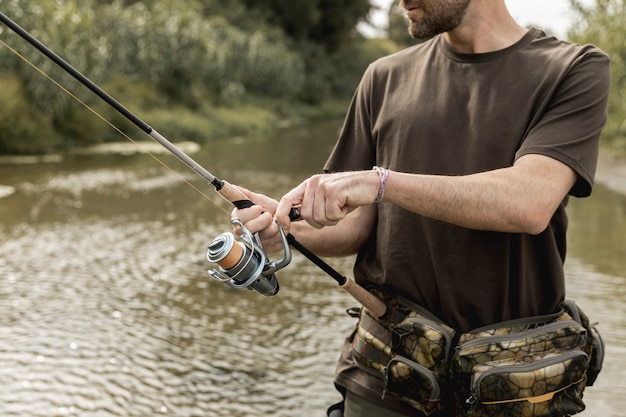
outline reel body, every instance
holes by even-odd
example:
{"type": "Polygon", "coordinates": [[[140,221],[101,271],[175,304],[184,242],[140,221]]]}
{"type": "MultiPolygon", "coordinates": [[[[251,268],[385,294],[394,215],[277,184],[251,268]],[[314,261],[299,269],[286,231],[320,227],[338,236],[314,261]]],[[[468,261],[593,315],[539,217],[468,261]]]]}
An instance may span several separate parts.
{"type": "Polygon", "coordinates": [[[227,232],[218,236],[209,243],[207,251],[207,259],[212,263],[217,264],[217,268],[208,270],[208,274],[214,278],[236,289],[246,289],[253,290],[268,297],[278,294],[279,286],[275,273],[289,264],[291,260],[291,253],[288,241],[281,227],[278,226],[283,248],[283,256],[280,260],[271,262],[265,252],[257,234],[253,234],[245,228],[238,218],[232,218],[231,222],[233,226],[243,232],[237,241],[233,233],[227,232]]]}

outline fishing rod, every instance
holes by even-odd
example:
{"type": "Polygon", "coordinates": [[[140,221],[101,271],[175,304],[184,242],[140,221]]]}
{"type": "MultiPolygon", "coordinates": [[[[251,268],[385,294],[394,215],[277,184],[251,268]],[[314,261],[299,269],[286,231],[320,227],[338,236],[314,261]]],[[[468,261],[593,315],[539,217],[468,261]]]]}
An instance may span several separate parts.
{"type": "MultiPolygon", "coordinates": [[[[0,20],[18,35],[24,39],[103,100],[166,149],[213,186],[218,193],[229,202],[240,208],[246,208],[251,205],[246,196],[227,182],[218,178],[204,168],[185,153],[107,93],[92,81],[24,29],[0,11],[0,20]]],[[[293,221],[300,216],[295,207],[290,214],[293,221]]]]}
{"type": "MultiPolygon", "coordinates": [[[[270,262],[264,250],[257,234],[250,233],[238,219],[231,219],[232,227],[241,231],[239,240],[231,233],[224,233],[213,240],[209,245],[206,255],[209,261],[217,264],[219,268],[208,271],[210,276],[240,290],[244,288],[254,290],[266,296],[275,295],[278,291],[278,283],[275,276],[275,272],[287,266],[291,259],[290,245],[296,249],[335,280],[341,287],[375,315],[382,318],[387,309],[384,303],[351,279],[341,274],[297,241],[293,234],[285,235],[281,227],[277,224],[283,246],[283,256],[279,261],[270,262]]],[[[219,195],[239,209],[247,208],[255,205],[239,189],[212,174],[163,136],[45,45],[0,11],[0,20],[15,33],[25,40],[130,121],[204,179],[211,184],[219,195]]],[[[293,221],[300,219],[298,207],[292,207],[289,218],[293,221]]]]}

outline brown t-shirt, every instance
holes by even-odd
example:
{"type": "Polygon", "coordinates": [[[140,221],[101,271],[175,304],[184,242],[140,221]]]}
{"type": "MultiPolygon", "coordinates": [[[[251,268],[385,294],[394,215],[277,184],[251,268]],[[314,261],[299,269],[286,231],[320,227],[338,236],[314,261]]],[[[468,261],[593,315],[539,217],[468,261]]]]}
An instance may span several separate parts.
{"type": "MultiPolygon", "coordinates": [[[[456,176],[508,167],[524,154],[545,154],[568,165],[579,175],[570,195],[582,197],[590,194],[595,170],[600,133],[605,123],[610,74],[608,57],[596,47],[564,43],[533,28],[519,41],[505,50],[482,54],[463,54],[452,49],[441,36],[376,61],[366,71],[352,101],[339,139],[324,169],[329,172],[370,169],[375,165],[402,172],[456,176]]],[[[367,244],[360,250],[354,269],[355,278],[361,285],[376,284],[391,293],[399,293],[425,307],[460,332],[500,321],[554,312],[565,296],[563,265],[565,257],[567,218],[565,212],[566,199],[556,211],[547,229],[538,236],[473,230],[420,216],[388,203],[379,204],[377,225],[367,244]]],[[[348,349],[349,337],[339,364],[336,383],[370,399],[381,396],[380,382],[358,370],[353,363],[348,349]]]]}

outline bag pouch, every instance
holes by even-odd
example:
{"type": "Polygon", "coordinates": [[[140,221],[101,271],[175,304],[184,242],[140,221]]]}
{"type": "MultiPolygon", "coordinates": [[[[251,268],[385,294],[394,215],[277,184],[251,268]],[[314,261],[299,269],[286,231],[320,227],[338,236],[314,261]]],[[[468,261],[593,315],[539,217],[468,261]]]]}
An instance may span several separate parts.
{"type": "Polygon", "coordinates": [[[457,346],[453,362],[458,373],[470,373],[474,366],[480,363],[533,355],[539,353],[559,349],[584,348],[587,338],[587,331],[566,312],[562,312],[558,318],[547,324],[526,324],[523,330],[516,326],[504,326],[498,325],[490,330],[466,333],[462,335],[457,346]]]}
{"type": "Polygon", "coordinates": [[[417,312],[411,312],[407,317],[393,328],[392,337],[392,350],[395,354],[403,356],[412,360],[428,369],[435,374],[436,378],[441,379],[447,376],[448,372],[448,359],[455,331],[444,324],[428,318],[417,312]]]}
{"type": "Polygon", "coordinates": [[[397,356],[390,360],[386,367],[383,382],[383,399],[389,396],[396,399],[407,403],[412,407],[417,409],[428,416],[441,409],[441,389],[437,380],[432,372],[427,368],[418,363],[403,357],[397,356]]]}
{"type": "MultiPolygon", "coordinates": [[[[587,342],[587,331],[564,310],[555,315],[534,317],[500,323],[461,335],[452,361],[454,381],[457,387],[456,396],[461,415],[466,415],[467,409],[464,401],[473,397],[472,391],[476,385],[475,381],[477,369],[482,372],[480,366],[487,364],[501,363],[511,365],[511,361],[519,365],[528,362],[534,363],[543,355],[547,355],[556,352],[575,351],[585,355],[585,360],[588,366],[589,357],[583,349],[587,342]]],[[[495,413],[468,414],[474,416],[510,415],[505,413],[499,414],[495,413]]],[[[552,408],[552,416],[563,416],[569,413],[560,414],[552,408]]],[[[535,414],[511,414],[513,415],[534,416],[535,414]]],[[[568,404],[564,404],[566,412],[571,409],[568,404]]],[[[518,404],[510,406],[514,408],[523,406],[518,404]]],[[[558,403],[550,402],[551,407],[558,403]]],[[[515,373],[520,372],[519,368],[515,373]]]]}
{"type": "Polygon", "coordinates": [[[487,362],[475,366],[472,373],[471,384],[471,395],[466,401],[470,405],[468,417],[506,417],[510,416],[547,417],[572,415],[582,411],[585,407],[582,401],[582,395],[585,385],[588,355],[580,349],[562,351],[556,350],[531,356],[487,362]]]}

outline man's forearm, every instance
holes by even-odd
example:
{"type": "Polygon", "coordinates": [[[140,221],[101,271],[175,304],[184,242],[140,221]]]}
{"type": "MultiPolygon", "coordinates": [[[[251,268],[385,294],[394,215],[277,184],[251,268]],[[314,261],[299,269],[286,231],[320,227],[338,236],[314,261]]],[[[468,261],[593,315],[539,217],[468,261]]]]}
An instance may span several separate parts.
{"type": "Polygon", "coordinates": [[[459,177],[420,175],[393,172],[389,174],[384,200],[425,216],[473,229],[536,234],[544,230],[557,207],[574,184],[576,177],[573,171],[565,165],[553,159],[538,155],[529,155],[526,159],[513,167],[459,177]]]}

